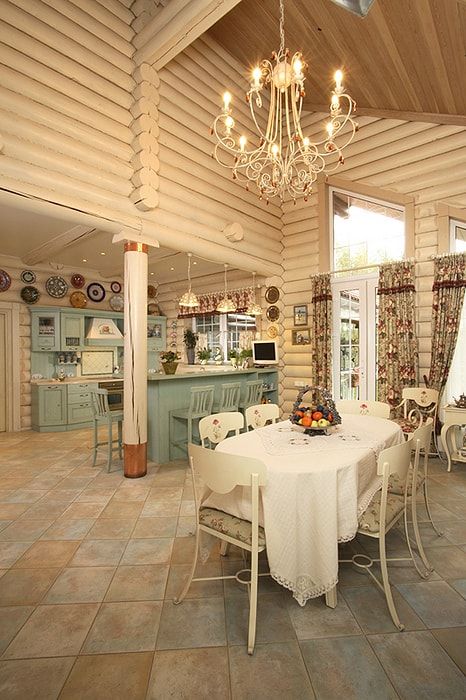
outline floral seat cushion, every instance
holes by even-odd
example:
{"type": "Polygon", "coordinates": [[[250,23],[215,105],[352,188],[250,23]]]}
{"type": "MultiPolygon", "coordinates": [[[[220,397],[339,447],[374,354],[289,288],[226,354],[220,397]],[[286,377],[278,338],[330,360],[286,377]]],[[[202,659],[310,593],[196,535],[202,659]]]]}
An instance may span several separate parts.
{"type": "MultiPolygon", "coordinates": [[[[375,533],[380,531],[380,520],[381,498],[382,492],[378,491],[372,499],[368,507],[359,518],[359,530],[375,533]]],[[[396,516],[402,512],[404,507],[404,499],[400,496],[392,494],[388,494],[387,499],[386,520],[386,524],[392,522],[396,516]]]]}
{"type": "Polygon", "coordinates": [[[400,426],[403,433],[412,433],[419,427],[419,423],[417,422],[412,422],[405,418],[400,418],[396,419],[393,419],[395,423],[396,423],[400,426]]]}
{"type": "MultiPolygon", "coordinates": [[[[202,506],[199,510],[199,523],[216,531],[231,537],[252,546],[252,523],[219,510],[202,506]]],[[[258,543],[260,547],[265,547],[265,535],[263,527],[258,527],[258,543]]]]}
{"type": "MultiPolygon", "coordinates": [[[[405,493],[406,482],[408,486],[407,490],[408,496],[412,496],[412,478],[413,474],[411,468],[408,473],[408,481],[399,477],[400,476],[396,474],[392,474],[389,478],[388,489],[389,493],[396,495],[404,495],[405,493]]],[[[424,473],[418,472],[417,476],[416,489],[416,493],[423,483],[425,478],[424,473]]]]}

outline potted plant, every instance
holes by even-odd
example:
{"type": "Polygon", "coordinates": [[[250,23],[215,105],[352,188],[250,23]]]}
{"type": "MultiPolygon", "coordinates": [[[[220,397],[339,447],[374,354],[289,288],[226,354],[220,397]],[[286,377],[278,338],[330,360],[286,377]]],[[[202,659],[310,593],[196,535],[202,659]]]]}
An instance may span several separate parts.
{"type": "Polygon", "coordinates": [[[239,358],[238,356],[238,352],[234,349],[233,348],[228,351],[228,358],[230,361],[232,366],[235,368],[237,367],[237,363],[239,358]]]}
{"type": "Polygon", "coordinates": [[[175,374],[178,364],[178,360],[181,358],[177,352],[169,351],[164,351],[160,353],[160,358],[162,365],[165,374],[170,375],[175,374]]]}
{"type": "Polygon", "coordinates": [[[246,369],[252,364],[252,349],[251,348],[247,349],[243,349],[241,350],[239,355],[242,362],[242,366],[245,370],[246,369]]]}
{"type": "Polygon", "coordinates": [[[211,356],[211,350],[207,348],[202,348],[197,351],[197,356],[200,362],[200,364],[205,365],[210,358],[211,356]]]}
{"type": "Polygon", "coordinates": [[[195,348],[198,340],[198,336],[191,328],[186,328],[184,331],[184,343],[186,347],[186,351],[188,364],[194,364],[195,358],[195,348]]]}

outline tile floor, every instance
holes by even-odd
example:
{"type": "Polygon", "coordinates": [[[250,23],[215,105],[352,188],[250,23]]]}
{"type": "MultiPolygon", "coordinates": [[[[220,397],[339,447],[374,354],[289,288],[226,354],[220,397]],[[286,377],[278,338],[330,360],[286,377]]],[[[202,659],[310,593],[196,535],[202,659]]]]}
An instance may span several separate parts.
{"type": "MultiPolygon", "coordinates": [[[[434,515],[445,536],[438,538],[427,523],[421,525],[427,551],[436,570],[428,581],[421,581],[412,567],[401,563],[391,569],[397,606],[407,631],[397,632],[388,616],[383,596],[367,577],[346,564],[341,567],[338,608],[330,610],[320,598],[300,608],[288,592],[266,577],[261,583],[255,656],[246,653],[247,595],[235,582],[195,584],[181,606],[171,604],[185,577],[192,552],[193,510],[192,494],[184,463],[150,465],[147,477],[126,481],[117,468],[111,475],[90,466],[89,431],[53,434],[20,433],[0,435],[0,698],[16,699],[67,700],[205,698],[210,700],[340,698],[464,699],[466,691],[466,466],[458,465],[450,475],[438,460],[432,459],[430,485],[434,515]]],[[[222,561],[217,550],[203,570],[209,575],[240,568],[234,552],[222,561]]],[[[390,535],[390,552],[406,552],[398,532],[390,535]]],[[[346,545],[346,549],[373,552],[373,544],[367,540],[346,545]]]]}

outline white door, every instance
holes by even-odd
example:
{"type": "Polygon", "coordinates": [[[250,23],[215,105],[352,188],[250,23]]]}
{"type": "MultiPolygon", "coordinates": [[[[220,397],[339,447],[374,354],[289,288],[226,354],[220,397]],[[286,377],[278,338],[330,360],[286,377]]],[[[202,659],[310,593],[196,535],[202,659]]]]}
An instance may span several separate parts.
{"type": "Polygon", "coordinates": [[[0,313],[0,432],[6,432],[6,415],[7,409],[6,405],[7,401],[6,390],[6,319],[4,314],[0,313]]]}
{"type": "Polygon", "coordinates": [[[376,275],[337,279],[332,282],[333,300],[333,394],[335,399],[374,400],[376,396],[376,316],[377,300],[376,291],[378,279],[376,275]]]}

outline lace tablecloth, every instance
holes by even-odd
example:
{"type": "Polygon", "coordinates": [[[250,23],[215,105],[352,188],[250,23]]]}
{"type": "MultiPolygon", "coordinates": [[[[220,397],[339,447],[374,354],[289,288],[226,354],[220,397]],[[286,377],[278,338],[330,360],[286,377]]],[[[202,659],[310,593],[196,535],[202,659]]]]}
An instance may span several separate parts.
{"type": "MultiPolygon", "coordinates": [[[[217,446],[218,451],[261,459],[268,467],[268,483],[262,490],[262,523],[265,528],[271,577],[291,591],[300,605],[304,605],[307,600],[330,591],[338,581],[338,542],[350,541],[356,534],[359,514],[365,510],[375,492],[380,488],[381,481],[376,474],[376,461],[381,449],[403,442],[402,431],[395,422],[372,416],[342,415],[342,425],[330,436],[306,436],[291,430],[289,420],[226,439],[217,446]]],[[[205,503],[245,519],[251,519],[249,496],[240,487],[225,496],[214,494],[205,503]]]]}

